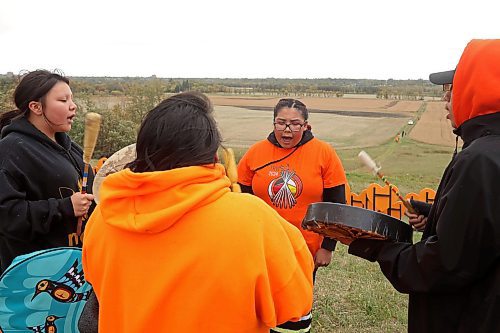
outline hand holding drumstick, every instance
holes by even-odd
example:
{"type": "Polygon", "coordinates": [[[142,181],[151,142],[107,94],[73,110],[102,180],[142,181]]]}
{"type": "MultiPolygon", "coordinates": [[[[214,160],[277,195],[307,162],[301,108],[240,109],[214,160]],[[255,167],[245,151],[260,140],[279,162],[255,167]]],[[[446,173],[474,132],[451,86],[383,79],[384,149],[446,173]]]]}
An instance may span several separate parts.
{"type": "Polygon", "coordinates": [[[75,217],[82,217],[86,215],[94,199],[94,195],[92,194],[84,193],[80,192],[76,192],[71,196],[71,200],[75,217]]]}
{"type": "Polygon", "coordinates": [[[418,231],[422,231],[424,230],[427,223],[427,217],[423,215],[417,214],[419,213],[414,214],[407,211],[405,211],[405,215],[409,218],[408,222],[414,229],[418,231]]]}
{"type": "Polygon", "coordinates": [[[418,231],[422,231],[425,229],[430,211],[432,205],[428,203],[423,201],[419,201],[411,199],[410,202],[417,212],[415,214],[405,211],[405,215],[409,218],[408,222],[414,229],[418,231]]]}

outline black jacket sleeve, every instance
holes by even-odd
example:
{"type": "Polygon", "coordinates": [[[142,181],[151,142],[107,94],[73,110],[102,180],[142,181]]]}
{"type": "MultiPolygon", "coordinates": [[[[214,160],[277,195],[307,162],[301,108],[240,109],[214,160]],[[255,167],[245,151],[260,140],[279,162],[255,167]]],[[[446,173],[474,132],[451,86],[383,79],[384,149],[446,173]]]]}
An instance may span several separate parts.
{"type": "Polygon", "coordinates": [[[34,235],[39,234],[46,234],[50,231],[51,224],[59,222],[65,218],[70,217],[74,218],[73,208],[70,197],[61,199],[51,198],[46,200],[30,201],[26,199],[26,194],[7,171],[0,169],[0,234],[5,237],[20,240],[28,241],[33,239],[34,235]]]}
{"type": "Polygon", "coordinates": [[[240,183],[238,183],[240,186],[242,193],[248,193],[253,195],[254,194],[252,188],[252,186],[244,185],[240,183]]]}
{"type": "MultiPolygon", "coordinates": [[[[344,204],[346,203],[345,194],[345,185],[340,185],[332,188],[325,188],[323,191],[323,202],[341,203],[344,204]]],[[[320,248],[326,249],[330,251],[334,251],[336,247],[337,242],[331,238],[325,237],[324,238],[320,248]]]]}
{"type": "Polygon", "coordinates": [[[410,199],[410,203],[412,207],[416,210],[418,214],[427,217],[429,216],[430,210],[432,205],[426,202],[410,199]]]}
{"type": "Polygon", "coordinates": [[[428,238],[413,245],[409,244],[363,239],[354,240],[348,249],[350,253],[369,260],[378,262],[383,273],[398,291],[406,293],[418,293],[455,291],[484,276],[500,259],[500,244],[497,239],[500,234],[500,225],[497,220],[500,215],[500,190],[493,177],[498,177],[500,166],[485,158],[471,158],[458,162],[453,166],[436,203],[436,226],[435,233],[428,238]]]}

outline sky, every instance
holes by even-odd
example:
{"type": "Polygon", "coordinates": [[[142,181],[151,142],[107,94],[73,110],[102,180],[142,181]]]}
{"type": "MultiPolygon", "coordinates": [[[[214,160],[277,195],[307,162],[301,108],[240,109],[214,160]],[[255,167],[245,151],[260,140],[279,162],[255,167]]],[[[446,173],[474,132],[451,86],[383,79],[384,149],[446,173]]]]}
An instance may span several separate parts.
{"type": "Polygon", "coordinates": [[[500,24],[498,20],[500,1],[409,0],[301,0],[251,0],[189,0],[167,1],[88,0],[84,1],[50,0],[0,0],[0,74],[38,69],[59,70],[68,76],[149,76],[182,78],[326,78],[381,79],[428,79],[429,73],[451,69],[455,67],[467,42],[474,38],[500,38],[500,24]]]}

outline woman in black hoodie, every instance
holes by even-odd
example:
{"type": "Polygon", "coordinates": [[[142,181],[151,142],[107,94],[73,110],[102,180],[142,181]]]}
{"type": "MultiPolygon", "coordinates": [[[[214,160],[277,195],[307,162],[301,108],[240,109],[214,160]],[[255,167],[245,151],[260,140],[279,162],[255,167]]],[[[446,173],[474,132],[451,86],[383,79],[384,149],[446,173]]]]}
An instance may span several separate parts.
{"type": "MultiPolygon", "coordinates": [[[[58,74],[43,70],[38,70],[26,74],[15,89],[14,100],[17,110],[0,114],[0,271],[4,271],[16,256],[44,249],[65,246],[81,246],[81,240],[76,233],[77,222],[79,218],[86,219],[92,209],[93,195],[80,193],[83,166],[82,149],[73,142],[66,133],[71,129],[77,108],[74,102],[68,79],[58,74]]],[[[93,175],[89,175],[89,188],[92,188],[93,175]]]]}

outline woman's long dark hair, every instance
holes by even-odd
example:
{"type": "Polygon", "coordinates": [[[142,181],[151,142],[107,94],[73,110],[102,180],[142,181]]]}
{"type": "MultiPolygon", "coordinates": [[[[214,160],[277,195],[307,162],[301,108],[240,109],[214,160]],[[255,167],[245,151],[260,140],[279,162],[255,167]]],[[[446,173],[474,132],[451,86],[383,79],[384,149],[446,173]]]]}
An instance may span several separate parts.
{"type": "Polygon", "coordinates": [[[69,79],[61,75],[45,70],[36,70],[24,75],[14,91],[14,102],[17,109],[11,111],[5,112],[0,115],[0,130],[5,126],[9,124],[12,120],[23,116],[27,117],[29,114],[29,103],[33,101],[41,102],[43,107],[45,102],[45,97],[50,90],[59,82],[64,82],[69,85],[69,79]]]}
{"type": "Polygon", "coordinates": [[[218,130],[213,114],[213,108],[211,102],[205,95],[195,92],[187,92],[172,96],[163,101],[148,113],[142,123],[139,131],[136,148],[137,156],[135,160],[127,165],[133,172],[141,172],[160,171],[189,166],[212,164],[216,162],[216,154],[221,142],[221,136],[218,130]]]}

